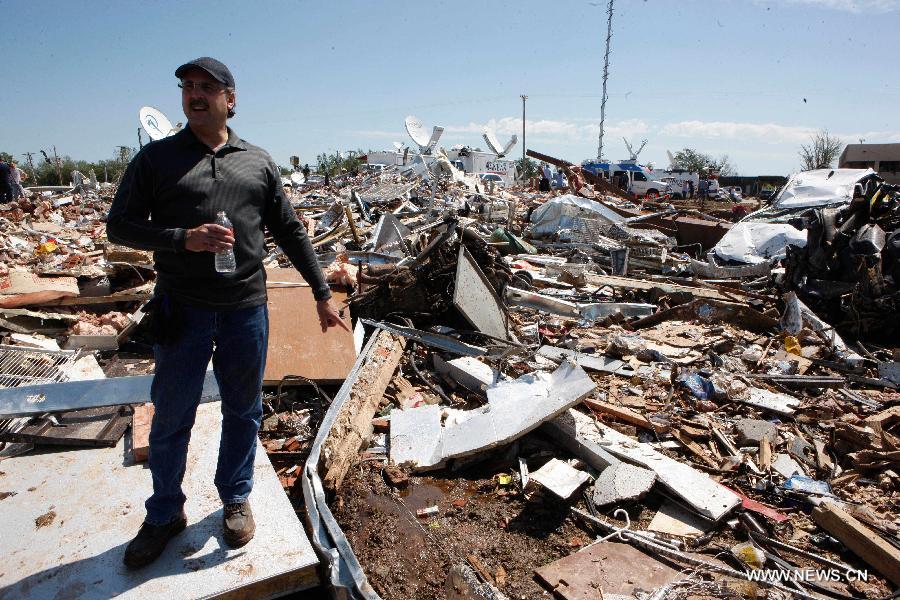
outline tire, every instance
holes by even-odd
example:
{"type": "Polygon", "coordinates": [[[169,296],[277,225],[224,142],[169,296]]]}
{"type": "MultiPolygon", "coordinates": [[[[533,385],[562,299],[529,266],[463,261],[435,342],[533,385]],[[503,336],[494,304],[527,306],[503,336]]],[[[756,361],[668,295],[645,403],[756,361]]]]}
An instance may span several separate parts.
{"type": "Polygon", "coordinates": [[[649,199],[655,199],[659,198],[659,193],[656,189],[652,189],[647,191],[646,197],[649,199]]]}

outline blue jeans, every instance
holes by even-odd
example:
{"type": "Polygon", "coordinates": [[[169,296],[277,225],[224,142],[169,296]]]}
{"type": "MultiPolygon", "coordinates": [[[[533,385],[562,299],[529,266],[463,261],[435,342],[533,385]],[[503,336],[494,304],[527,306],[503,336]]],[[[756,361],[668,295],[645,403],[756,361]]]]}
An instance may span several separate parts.
{"type": "Polygon", "coordinates": [[[230,311],[211,311],[182,306],[181,334],[174,342],[155,345],[155,374],[150,391],[155,410],[150,435],[149,465],[153,482],[153,494],[145,503],[147,513],[146,522],[156,525],[169,523],[181,514],[186,499],[181,487],[185,473],[188,444],[202,390],[206,369],[211,357],[221,399],[222,425],[218,463],[214,481],[221,499],[225,504],[247,500],[252,488],[257,436],[262,416],[262,386],[268,335],[268,308],[264,305],[230,311]]]}

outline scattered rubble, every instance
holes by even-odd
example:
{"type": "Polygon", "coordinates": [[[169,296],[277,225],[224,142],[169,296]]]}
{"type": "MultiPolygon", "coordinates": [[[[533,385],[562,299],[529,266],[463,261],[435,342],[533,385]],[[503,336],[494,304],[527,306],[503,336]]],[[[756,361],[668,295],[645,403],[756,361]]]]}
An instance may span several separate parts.
{"type": "MultiPolygon", "coordinates": [[[[552,591],[561,597],[684,597],[688,590],[710,596],[888,597],[898,582],[897,488],[900,483],[900,354],[895,347],[900,249],[900,192],[867,170],[800,173],[767,205],[735,224],[692,203],[634,197],[570,163],[529,151],[530,155],[566,170],[571,185],[562,191],[540,192],[523,183],[487,190],[483,181],[457,170],[439,148],[426,149],[412,161],[321,183],[287,181],[290,198],[313,240],[329,282],[344,300],[358,332],[307,355],[290,350],[294,312],[307,300],[277,247],[266,257],[270,294],[286,324],[269,342],[275,371],[267,372],[261,438],[283,487],[308,525],[329,585],[357,598],[532,598],[552,591]],[[787,583],[747,580],[748,568],[790,573],[811,568],[839,568],[836,580],[787,583]],[[868,582],[848,579],[848,570],[870,570],[868,582]]],[[[51,442],[21,432],[68,412],[143,402],[148,393],[152,338],[143,314],[154,280],[150,255],[107,244],[102,221],[114,190],[88,188],[39,193],[0,208],[2,373],[3,456],[51,442]],[[111,378],[102,382],[71,381],[74,361],[91,355],[111,378]],[[19,386],[41,384],[41,400],[19,386]]],[[[146,453],[147,409],[139,406],[134,415],[135,454],[146,453]]]]}

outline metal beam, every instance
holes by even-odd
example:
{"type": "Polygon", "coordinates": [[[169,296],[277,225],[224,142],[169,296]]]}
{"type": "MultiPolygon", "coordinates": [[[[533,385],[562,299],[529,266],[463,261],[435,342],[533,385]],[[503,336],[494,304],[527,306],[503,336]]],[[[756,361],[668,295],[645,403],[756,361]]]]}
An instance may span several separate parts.
{"type": "MultiPolygon", "coordinates": [[[[15,387],[0,390],[0,417],[19,417],[52,412],[150,402],[151,383],[154,375],[134,376],[15,387]]],[[[219,401],[219,392],[213,371],[207,371],[205,378],[200,402],[219,401]]]]}

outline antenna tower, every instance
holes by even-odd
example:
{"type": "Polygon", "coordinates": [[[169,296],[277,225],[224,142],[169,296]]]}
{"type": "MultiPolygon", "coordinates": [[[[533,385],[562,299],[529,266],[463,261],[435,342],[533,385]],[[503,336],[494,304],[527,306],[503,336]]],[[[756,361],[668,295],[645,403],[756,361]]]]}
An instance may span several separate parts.
{"type": "Polygon", "coordinates": [[[613,8],[614,0],[609,0],[607,10],[608,18],[607,29],[606,46],[604,60],[601,111],[600,130],[599,135],[597,156],[598,160],[602,159],[605,113],[605,109],[608,96],[607,91],[607,85],[609,66],[610,45],[612,33],[612,26],[613,8]]]}

